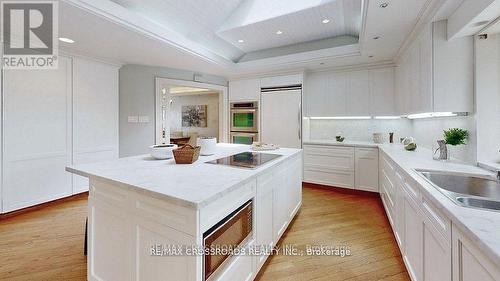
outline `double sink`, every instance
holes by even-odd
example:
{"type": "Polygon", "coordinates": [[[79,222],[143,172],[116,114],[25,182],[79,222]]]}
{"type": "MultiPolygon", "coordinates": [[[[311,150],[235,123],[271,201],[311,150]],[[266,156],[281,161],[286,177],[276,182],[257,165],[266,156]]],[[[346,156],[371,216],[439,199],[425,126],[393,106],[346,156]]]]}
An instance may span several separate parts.
{"type": "Polygon", "coordinates": [[[466,207],[492,210],[500,212],[500,180],[496,179],[492,177],[475,175],[465,175],[460,173],[436,171],[417,169],[416,170],[419,174],[438,190],[458,205],[466,207]]]}

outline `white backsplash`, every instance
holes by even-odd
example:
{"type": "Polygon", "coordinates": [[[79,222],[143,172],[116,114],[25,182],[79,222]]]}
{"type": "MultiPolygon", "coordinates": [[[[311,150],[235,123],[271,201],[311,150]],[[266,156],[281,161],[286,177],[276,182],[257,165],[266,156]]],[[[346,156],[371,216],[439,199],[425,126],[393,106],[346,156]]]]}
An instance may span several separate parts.
{"type": "Polygon", "coordinates": [[[443,131],[450,128],[460,128],[468,130],[470,135],[468,144],[455,147],[450,147],[451,156],[460,160],[471,163],[476,163],[476,130],[475,121],[472,115],[467,117],[454,117],[440,118],[418,119],[410,120],[405,118],[394,120],[378,120],[374,119],[368,120],[304,120],[304,138],[314,140],[334,140],[337,133],[341,133],[345,136],[347,141],[366,141],[371,142],[373,133],[377,132],[382,134],[386,143],[389,141],[389,132],[394,132],[394,139],[397,143],[400,137],[413,136],[416,140],[418,146],[424,147],[432,149],[438,139],[443,139],[443,131]]]}
{"type": "MultiPolygon", "coordinates": [[[[340,132],[344,137],[345,135],[347,141],[372,141],[373,133],[382,133],[385,142],[389,142],[389,133],[394,131],[394,141],[398,142],[400,137],[411,136],[411,121],[407,119],[387,120],[378,120],[373,119],[369,120],[309,120],[309,135],[311,140],[331,140],[335,139],[336,134],[340,132]]],[[[308,132],[306,128],[304,132],[308,132]]]]}
{"type": "Polygon", "coordinates": [[[476,128],[474,116],[469,116],[465,117],[454,117],[440,118],[416,119],[412,121],[413,133],[418,145],[420,145],[432,149],[438,139],[443,139],[443,131],[452,128],[459,128],[468,130],[469,134],[469,139],[467,144],[458,146],[449,146],[449,152],[451,157],[470,163],[476,163],[476,149],[477,145],[476,140],[476,128]]]}

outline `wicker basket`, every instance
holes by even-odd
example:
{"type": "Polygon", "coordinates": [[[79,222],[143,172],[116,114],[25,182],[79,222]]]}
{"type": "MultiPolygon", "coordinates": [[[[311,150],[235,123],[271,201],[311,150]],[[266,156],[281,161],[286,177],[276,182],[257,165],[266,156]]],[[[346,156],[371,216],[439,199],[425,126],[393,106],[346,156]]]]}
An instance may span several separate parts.
{"type": "Polygon", "coordinates": [[[201,146],[197,146],[195,147],[189,144],[187,144],[177,149],[173,150],[173,154],[175,159],[176,164],[191,164],[195,162],[198,158],[200,153],[201,146]]]}

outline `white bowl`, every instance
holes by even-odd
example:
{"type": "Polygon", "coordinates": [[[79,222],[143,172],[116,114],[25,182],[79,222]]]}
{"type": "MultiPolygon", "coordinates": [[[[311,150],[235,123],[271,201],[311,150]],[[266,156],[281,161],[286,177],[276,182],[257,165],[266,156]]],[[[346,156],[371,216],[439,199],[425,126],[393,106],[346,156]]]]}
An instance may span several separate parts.
{"type": "Polygon", "coordinates": [[[150,153],[151,156],[156,159],[168,159],[173,157],[173,153],[172,151],[178,147],[176,144],[162,144],[158,145],[154,145],[149,147],[150,153]]]}

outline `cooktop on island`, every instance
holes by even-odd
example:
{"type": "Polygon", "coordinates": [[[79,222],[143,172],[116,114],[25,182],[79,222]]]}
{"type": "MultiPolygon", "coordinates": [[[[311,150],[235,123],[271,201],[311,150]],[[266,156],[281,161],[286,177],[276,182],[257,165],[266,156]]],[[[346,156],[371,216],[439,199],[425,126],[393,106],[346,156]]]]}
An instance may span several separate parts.
{"type": "Polygon", "coordinates": [[[237,154],[222,158],[206,162],[207,163],[214,164],[225,165],[244,168],[254,169],[268,162],[281,157],[281,155],[265,153],[249,152],[243,152],[237,154]]]}

